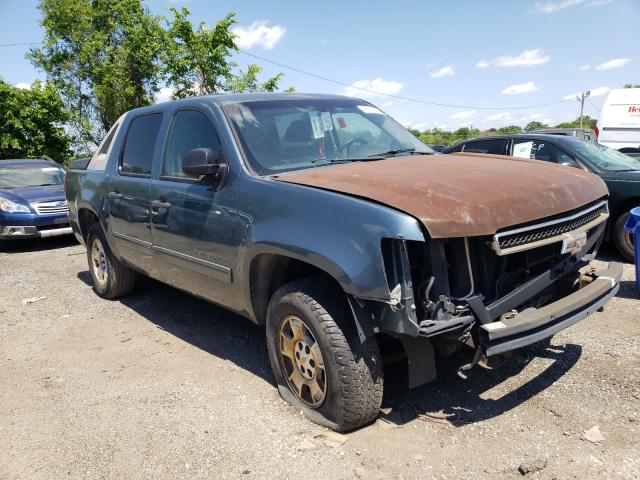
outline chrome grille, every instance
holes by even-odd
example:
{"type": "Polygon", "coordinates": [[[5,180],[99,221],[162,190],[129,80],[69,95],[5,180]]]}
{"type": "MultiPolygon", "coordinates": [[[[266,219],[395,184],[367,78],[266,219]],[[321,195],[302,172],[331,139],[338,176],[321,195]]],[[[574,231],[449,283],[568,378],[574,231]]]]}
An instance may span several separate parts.
{"type": "Polygon", "coordinates": [[[605,221],[609,215],[607,202],[603,201],[567,217],[563,217],[533,225],[496,234],[491,247],[500,255],[511,253],[563,240],[568,233],[585,231],[605,221]]]}
{"type": "Polygon", "coordinates": [[[32,205],[36,212],[40,215],[56,214],[67,213],[68,209],[67,201],[65,200],[63,201],[59,201],[43,202],[33,203],[32,205]]]}

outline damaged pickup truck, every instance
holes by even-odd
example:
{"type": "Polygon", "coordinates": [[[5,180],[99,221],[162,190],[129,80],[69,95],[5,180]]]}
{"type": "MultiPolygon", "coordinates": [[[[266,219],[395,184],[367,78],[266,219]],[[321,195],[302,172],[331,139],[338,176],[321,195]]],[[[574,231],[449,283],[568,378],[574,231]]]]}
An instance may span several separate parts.
{"type": "Polygon", "coordinates": [[[203,96],[129,111],[117,121],[91,160],[66,174],[66,190],[73,232],[87,247],[88,263],[96,294],[112,299],[130,292],[141,273],[220,305],[265,326],[269,357],[281,396],[314,421],[337,430],[350,430],[376,418],[383,394],[383,363],[387,352],[406,355],[411,388],[435,379],[435,351],[449,352],[460,346],[470,347],[468,364],[458,366],[461,375],[481,360],[546,339],[599,309],[618,291],[622,265],[615,263],[598,272],[588,267],[602,239],[608,213],[606,185],[597,176],[573,168],[511,157],[468,154],[436,155],[397,122],[364,100],[336,96],[293,94],[203,96]]]}

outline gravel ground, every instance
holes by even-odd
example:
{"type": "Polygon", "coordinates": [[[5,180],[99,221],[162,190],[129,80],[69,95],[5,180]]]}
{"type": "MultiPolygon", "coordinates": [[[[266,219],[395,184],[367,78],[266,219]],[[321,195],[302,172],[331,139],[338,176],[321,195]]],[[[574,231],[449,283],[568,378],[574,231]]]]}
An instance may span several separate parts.
{"type": "MultiPolygon", "coordinates": [[[[279,398],[270,372],[262,329],[237,316],[149,279],[132,295],[119,301],[100,300],[92,291],[83,248],[69,239],[30,242],[0,255],[0,479],[69,478],[323,478],[410,479],[414,478],[471,479],[546,478],[640,478],[640,360],[640,302],[634,291],[632,265],[625,265],[625,278],[620,293],[604,310],[554,337],[550,349],[535,345],[492,370],[473,369],[465,382],[454,373],[467,356],[459,354],[439,361],[439,380],[409,393],[400,381],[388,381],[382,417],[377,422],[337,440],[321,437],[328,431],[311,423],[279,398]],[[604,439],[596,444],[584,439],[585,432],[596,425],[604,439]]],[[[602,255],[604,262],[616,258],[609,250],[602,255]]],[[[387,372],[387,380],[397,377],[396,372],[387,372]]]]}

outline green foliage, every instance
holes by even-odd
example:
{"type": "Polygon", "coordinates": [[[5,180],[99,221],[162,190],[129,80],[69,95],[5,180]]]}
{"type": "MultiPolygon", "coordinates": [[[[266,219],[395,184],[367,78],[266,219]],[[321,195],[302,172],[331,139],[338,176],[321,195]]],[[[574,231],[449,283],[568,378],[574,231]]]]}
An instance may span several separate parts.
{"type": "Polygon", "coordinates": [[[636,84],[630,83],[624,85],[623,88],[640,88],[640,84],[636,84]]]}
{"type": "Polygon", "coordinates": [[[168,28],[167,32],[168,38],[167,47],[162,57],[167,78],[167,83],[175,88],[174,98],[183,98],[196,95],[219,93],[223,91],[226,80],[231,76],[233,65],[228,58],[238,50],[234,42],[234,34],[229,30],[236,22],[234,13],[230,13],[223,19],[217,22],[214,29],[207,29],[204,22],[200,23],[198,29],[194,31],[192,23],[189,19],[190,11],[183,7],[180,11],[175,8],[170,9],[173,15],[172,21],[167,21],[168,28]]]}
{"type": "Polygon", "coordinates": [[[420,140],[428,144],[441,144],[449,146],[463,140],[479,136],[482,132],[478,129],[464,127],[452,132],[443,130],[438,128],[428,129],[423,132],[419,135],[420,140]]]}
{"type": "Polygon", "coordinates": [[[537,121],[531,121],[525,126],[524,131],[533,131],[548,128],[548,125],[544,123],[537,121]]]}
{"type": "Polygon", "coordinates": [[[48,81],[53,83],[61,93],[63,100],[71,113],[70,124],[78,140],[76,150],[99,142],[103,135],[121,114],[130,109],[151,104],[159,87],[161,73],[159,57],[164,48],[165,33],[160,24],[160,18],[149,13],[139,0],[41,0],[39,7],[43,15],[42,22],[45,34],[43,47],[30,50],[28,55],[36,67],[46,71],[48,81]]]}
{"type": "Polygon", "coordinates": [[[170,9],[173,15],[172,21],[167,21],[167,47],[162,57],[167,84],[174,88],[173,98],[183,98],[196,95],[213,94],[225,92],[271,92],[276,91],[283,74],[279,74],[260,84],[258,76],[263,70],[257,65],[249,65],[245,73],[230,59],[232,54],[239,52],[234,40],[235,36],[230,29],[236,22],[234,13],[230,13],[210,30],[202,21],[196,30],[189,19],[190,11],[183,7],[180,11],[175,8],[170,9]]]}
{"type": "Polygon", "coordinates": [[[70,137],[65,133],[63,125],[68,119],[68,114],[58,92],[50,85],[43,86],[40,82],[35,82],[29,90],[16,88],[0,79],[0,159],[49,156],[60,163],[64,163],[70,156],[70,137]]]}
{"type": "MultiPolygon", "coordinates": [[[[591,129],[595,128],[597,124],[597,119],[592,118],[587,115],[583,116],[582,128],[591,129]]],[[[569,122],[563,122],[557,125],[556,124],[556,128],[580,128],[580,119],[579,117],[574,120],[569,122]]]]}
{"type": "Polygon", "coordinates": [[[502,127],[497,129],[497,133],[502,134],[513,134],[522,133],[523,130],[521,126],[511,125],[509,126],[502,127]]]}
{"type": "Polygon", "coordinates": [[[74,145],[74,151],[86,151],[95,148],[105,133],[122,114],[131,109],[152,104],[161,86],[166,85],[174,90],[174,98],[225,92],[276,91],[283,74],[279,74],[263,83],[257,81],[262,68],[251,64],[244,73],[230,59],[238,51],[231,28],[236,22],[234,13],[230,13],[209,30],[203,22],[194,30],[187,8],[179,10],[171,7],[172,19],[168,20],[161,16],[152,15],[140,0],[40,0],[41,21],[45,34],[44,46],[30,50],[28,56],[34,65],[45,72],[48,80],[61,94],[64,103],[70,113],[69,126],[77,141],[74,145]]]}

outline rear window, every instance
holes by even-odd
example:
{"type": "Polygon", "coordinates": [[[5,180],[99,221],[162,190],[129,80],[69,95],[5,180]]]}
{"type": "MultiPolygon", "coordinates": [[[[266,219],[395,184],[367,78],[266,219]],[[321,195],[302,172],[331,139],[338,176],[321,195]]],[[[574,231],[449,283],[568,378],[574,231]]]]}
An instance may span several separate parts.
{"type": "Polygon", "coordinates": [[[157,113],[138,116],[132,120],[128,130],[120,161],[120,173],[127,175],[140,175],[149,176],[151,172],[155,147],[162,119],[162,114],[157,113]]]}

